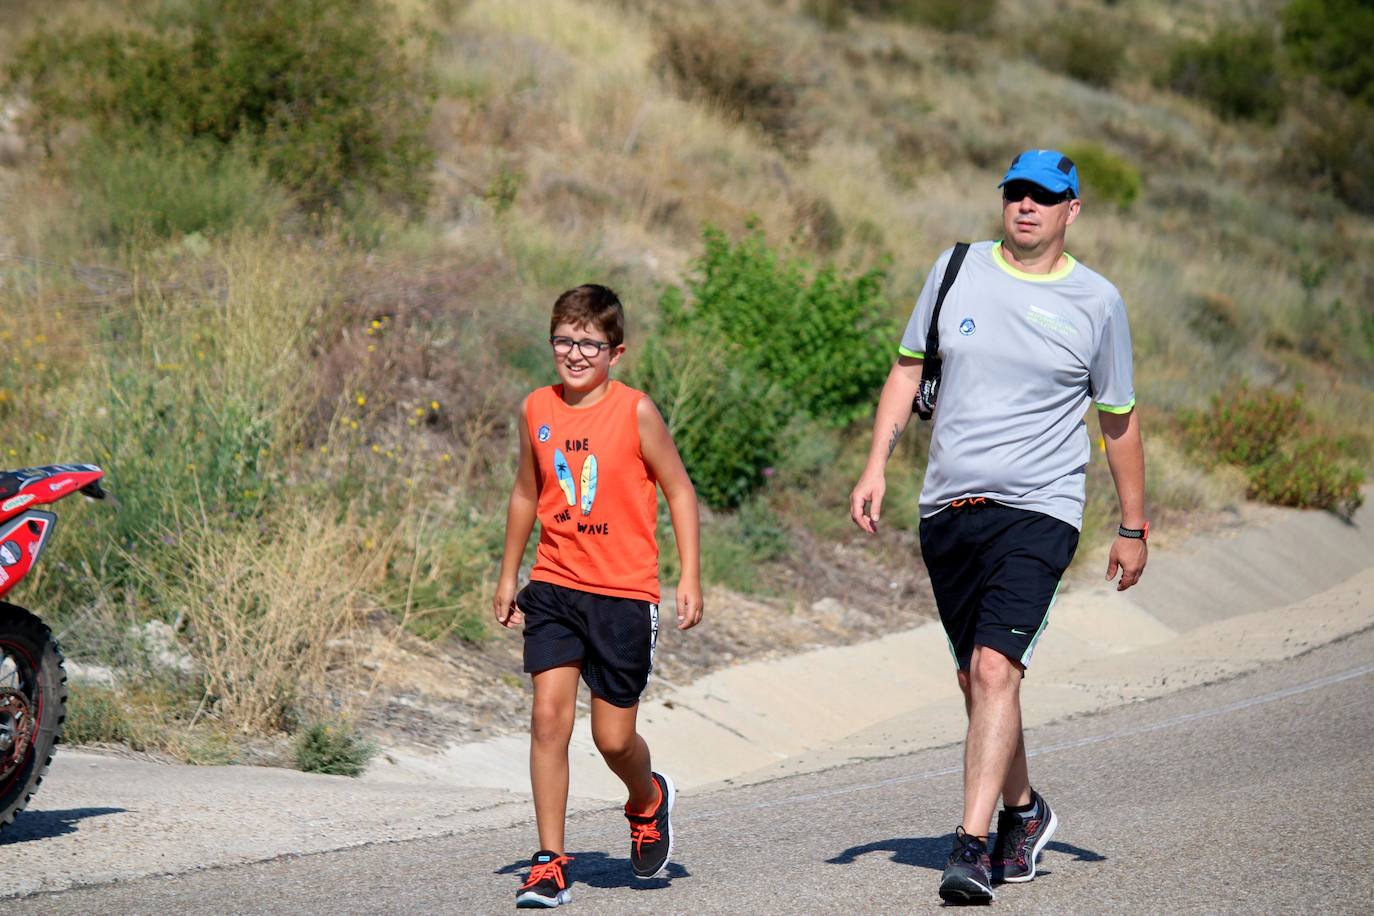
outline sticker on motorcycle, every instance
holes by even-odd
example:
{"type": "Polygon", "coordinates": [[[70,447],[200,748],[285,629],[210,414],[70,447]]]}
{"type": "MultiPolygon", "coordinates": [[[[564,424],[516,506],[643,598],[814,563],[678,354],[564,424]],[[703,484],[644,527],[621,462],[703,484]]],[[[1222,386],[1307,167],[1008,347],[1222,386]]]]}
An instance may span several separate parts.
{"type": "Polygon", "coordinates": [[[24,493],[13,497],[0,504],[0,511],[8,512],[26,505],[35,499],[34,494],[24,493]]]}

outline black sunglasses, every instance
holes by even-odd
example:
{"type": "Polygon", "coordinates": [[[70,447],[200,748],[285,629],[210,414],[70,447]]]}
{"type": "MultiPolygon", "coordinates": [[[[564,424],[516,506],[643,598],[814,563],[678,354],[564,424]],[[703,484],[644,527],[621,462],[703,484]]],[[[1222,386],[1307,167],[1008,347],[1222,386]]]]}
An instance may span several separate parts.
{"type": "Polygon", "coordinates": [[[1027,181],[1012,181],[1003,186],[1003,202],[1018,202],[1029,196],[1033,202],[1041,206],[1053,206],[1074,198],[1073,190],[1067,189],[1057,192],[1051,191],[1038,184],[1027,181]]]}

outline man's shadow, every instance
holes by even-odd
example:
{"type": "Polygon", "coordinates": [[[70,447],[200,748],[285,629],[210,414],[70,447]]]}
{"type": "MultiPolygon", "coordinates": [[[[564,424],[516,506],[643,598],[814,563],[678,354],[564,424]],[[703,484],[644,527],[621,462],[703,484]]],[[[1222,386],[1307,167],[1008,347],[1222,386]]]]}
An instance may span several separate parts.
{"type": "MultiPolygon", "coordinates": [[[[932,837],[894,838],[852,847],[825,862],[829,864],[843,865],[852,863],[861,856],[873,853],[889,853],[891,861],[897,864],[943,872],[953,843],[948,834],[932,837]]],[[[1054,852],[1071,855],[1074,861],[1096,862],[1105,861],[1106,857],[1096,852],[1062,842],[1050,841],[1041,853],[1054,852]]],[[[1049,874],[1050,870],[1044,867],[1043,858],[1037,866],[1037,873],[1049,874]]]]}
{"type": "Polygon", "coordinates": [[[0,832],[0,846],[9,845],[71,834],[78,830],[78,822],[88,818],[123,812],[128,809],[107,807],[90,807],[64,810],[42,810],[21,812],[13,823],[0,832]]]}
{"type": "MultiPolygon", "coordinates": [[[[581,884],[598,888],[629,888],[637,890],[648,890],[668,887],[673,879],[689,877],[691,873],[678,862],[670,862],[665,872],[657,878],[645,880],[635,877],[628,857],[614,857],[598,851],[594,852],[573,852],[568,854],[575,860],[567,867],[572,884],[581,884]]],[[[523,874],[529,866],[528,861],[521,860],[507,865],[497,870],[496,874],[523,874]]]]}

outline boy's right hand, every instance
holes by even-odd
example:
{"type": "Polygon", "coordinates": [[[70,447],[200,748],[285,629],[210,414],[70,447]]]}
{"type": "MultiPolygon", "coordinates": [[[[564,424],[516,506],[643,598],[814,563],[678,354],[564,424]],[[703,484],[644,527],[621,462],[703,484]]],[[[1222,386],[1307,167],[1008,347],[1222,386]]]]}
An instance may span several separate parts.
{"type": "Polygon", "coordinates": [[[498,623],[507,628],[514,628],[522,625],[523,616],[515,601],[517,590],[515,583],[499,583],[492,601],[493,612],[498,623]]]}

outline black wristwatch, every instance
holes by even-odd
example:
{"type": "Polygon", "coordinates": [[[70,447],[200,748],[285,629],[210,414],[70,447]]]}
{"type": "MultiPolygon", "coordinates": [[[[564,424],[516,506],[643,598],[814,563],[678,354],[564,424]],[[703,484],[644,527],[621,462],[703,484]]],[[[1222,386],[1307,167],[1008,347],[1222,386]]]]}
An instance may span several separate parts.
{"type": "Polygon", "coordinates": [[[1143,528],[1137,529],[1128,528],[1123,525],[1119,526],[1118,533],[1120,537],[1131,539],[1147,540],[1149,529],[1149,522],[1146,521],[1143,528]]]}

